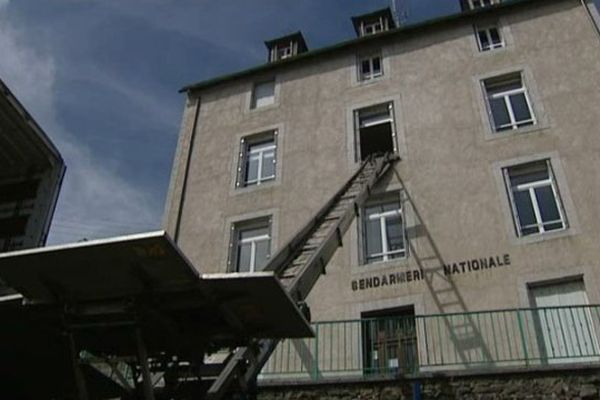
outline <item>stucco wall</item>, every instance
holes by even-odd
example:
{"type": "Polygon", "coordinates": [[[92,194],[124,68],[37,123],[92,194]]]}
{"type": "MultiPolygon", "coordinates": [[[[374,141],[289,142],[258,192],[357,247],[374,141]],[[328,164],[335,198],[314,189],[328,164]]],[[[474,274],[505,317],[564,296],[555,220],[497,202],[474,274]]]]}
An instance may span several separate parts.
{"type": "MultiPolygon", "coordinates": [[[[203,272],[225,272],[230,228],[228,222],[248,213],[277,213],[277,235],[272,244],[273,252],[303,225],[354,171],[351,114],[354,108],[393,99],[401,160],[395,168],[414,202],[404,204],[412,250],[408,259],[376,265],[358,266],[358,239],[356,223],[348,229],[343,247],[338,251],[309,298],[314,320],[359,318],[361,312],[413,304],[417,314],[530,306],[527,283],[578,276],[583,278],[591,304],[600,302],[598,256],[600,187],[598,179],[600,139],[597,130],[600,120],[595,105],[600,103],[600,44],[582,6],[577,1],[559,1],[514,8],[498,15],[509,46],[487,54],[478,54],[472,23],[479,20],[441,24],[370,44],[291,65],[276,74],[278,86],[275,106],[249,111],[247,102],[253,83],[271,75],[233,81],[192,94],[185,109],[165,226],[174,234],[193,128],[197,123],[177,241],[190,260],[203,272]],[[569,229],[556,235],[547,235],[533,243],[516,239],[507,196],[499,180],[500,166],[508,160],[527,160],[533,157],[550,157],[557,172],[562,199],[567,206],[569,229]],[[535,127],[516,134],[491,135],[479,79],[508,71],[523,71],[539,122],[535,127]],[[240,135],[262,131],[273,126],[280,126],[278,157],[280,180],[251,191],[233,190],[240,135]],[[352,281],[379,275],[423,268],[438,271],[444,263],[509,254],[511,266],[451,275],[462,300],[456,306],[440,309],[445,295],[433,293],[447,284],[434,273],[425,279],[398,285],[352,291],[352,281]],[[380,48],[386,57],[384,78],[366,85],[355,83],[356,54],[380,48]],[[196,122],[197,98],[201,99],[196,122]],[[433,258],[435,245],[440,257],[433,258]]],[[[380,191],[401,188],[393,173],[383,180],[380,191]]]]}

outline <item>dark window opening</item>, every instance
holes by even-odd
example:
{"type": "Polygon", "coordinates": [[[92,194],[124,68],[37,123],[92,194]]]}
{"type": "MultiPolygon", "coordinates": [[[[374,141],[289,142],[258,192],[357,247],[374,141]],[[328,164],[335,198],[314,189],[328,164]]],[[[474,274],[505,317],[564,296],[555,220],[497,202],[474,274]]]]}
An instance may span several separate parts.
{"type": "Polygon", "coordinates": [[[384,375],[413,372],[418,368],[418,359],[415,315],[413,306],[383,310],[361,314],[362,324],[363,348],[363,367],[365,374],[374,375],[378,374],[384,375]]]}
{"type": "Polygon", "coordinates": [[[373,155],[379,155],[387,153],[392,153],[396,151],[395,134],[394,129],[393,110],[391,102],[384,104],[358,110],[355,115],[357,151],[357,159],[362,161],[373,155]]]}

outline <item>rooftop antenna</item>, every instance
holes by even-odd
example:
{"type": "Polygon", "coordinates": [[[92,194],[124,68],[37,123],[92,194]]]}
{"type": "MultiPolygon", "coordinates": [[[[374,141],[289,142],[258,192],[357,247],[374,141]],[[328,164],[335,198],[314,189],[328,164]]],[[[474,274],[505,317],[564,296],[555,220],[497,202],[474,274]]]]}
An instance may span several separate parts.
{"type": "Polygon", "coordinates": [[[410,0],[389,0],[392,13],[396,26],[400,26],[404,24],[408,18],[407,2],[410,0]],[[400,3],[400,5],[397,4],[400,3]]]}

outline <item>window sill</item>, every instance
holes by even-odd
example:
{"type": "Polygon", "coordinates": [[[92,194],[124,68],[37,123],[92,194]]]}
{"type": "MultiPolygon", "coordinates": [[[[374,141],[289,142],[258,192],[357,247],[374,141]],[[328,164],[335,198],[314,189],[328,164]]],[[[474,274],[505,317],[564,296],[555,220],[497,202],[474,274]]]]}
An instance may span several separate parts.
{"type": "Polygon", "coordinates": [[[383,75],[369,79],[363,80],[359,80],[355,78],[352,85],[354,87],[364,87],[376,84],[387,79],[387,75],[383,73],[383,75]]]}
{"type": "Polygon", "coordinates": [[[250,114],[261,113],[259,112],[275,109],[279,107],[279,103],[277,100],[275,103],[264,106],[253,108],[246,108],[245,112],[246,114],[250,114]]]}
{"type": "Polygon", "coordinates": [[[500,139],[511,138],[515,136],[519,136],[539,132],[541,133],[549,128],[549,126],[545,124],[541,124],[537,123],[539,124],[531,125],[512,130],[501,131],[497,132],[489,130],[486,134],[486,140],[496,140],[500,139]]]}
{"type": "Polygon", "coordinates": [[[517,244],[530,244],[543,242],[556,239],[563,238],[576,235],[577,233],[572,227],[568,227],[561,230],[532,235],[521,237],[515,237],[514,240],[517,244]]]}
{"type": "Polygon", "coordinates": [[[409,257],[405,255],[405,257],[384,261],[377,262],[366,264],[353,265],[351,268],[351,274],[363,274],[369,272],[385,270],[387,269],[407,266],[409,263],[409,257]]]}
{"type": "Polygon", "coordinates": [[[280,180],[276,178],[276,179],[263,183],[259,185],[255,185],[240,187],[234,187],[232,195],[238,195],[247,194],[275,187],[280,185],[280,180]]]}
{"type": "Polygon", "coordinates": [[[476,57],[491,57],[495,55],[499,55],[504,54],[510,50],[510,47],[505,44],[503,47],[488,50],[484,51],[480,50],[478,46],[476,46],[477,50],[476,57]]]}

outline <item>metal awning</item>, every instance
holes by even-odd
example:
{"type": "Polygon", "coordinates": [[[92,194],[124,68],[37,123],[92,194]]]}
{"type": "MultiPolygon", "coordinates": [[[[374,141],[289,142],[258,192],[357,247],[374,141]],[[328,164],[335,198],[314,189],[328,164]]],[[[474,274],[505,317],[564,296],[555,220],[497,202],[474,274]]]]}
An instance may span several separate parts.
{"type": "Polygon", "coordinates": [[[184,351],[187,342],[192,348],[200,342],[212,345],[237,345],[251,338],[295,338],[313,336],[309,324],[276,278],[270,273],[232,274],[201,274],[181,252],[164,231],[0,254],[0,278],[23,295],[29,309],[42,309],[67,323],[70,327],[91,333],[82,336],[88,350],[111,354],[129,353],[127,341],[123,341],[118,327],[134,323],[142,327],[150,353],[159,353],[176,347],[184,351]]]}

